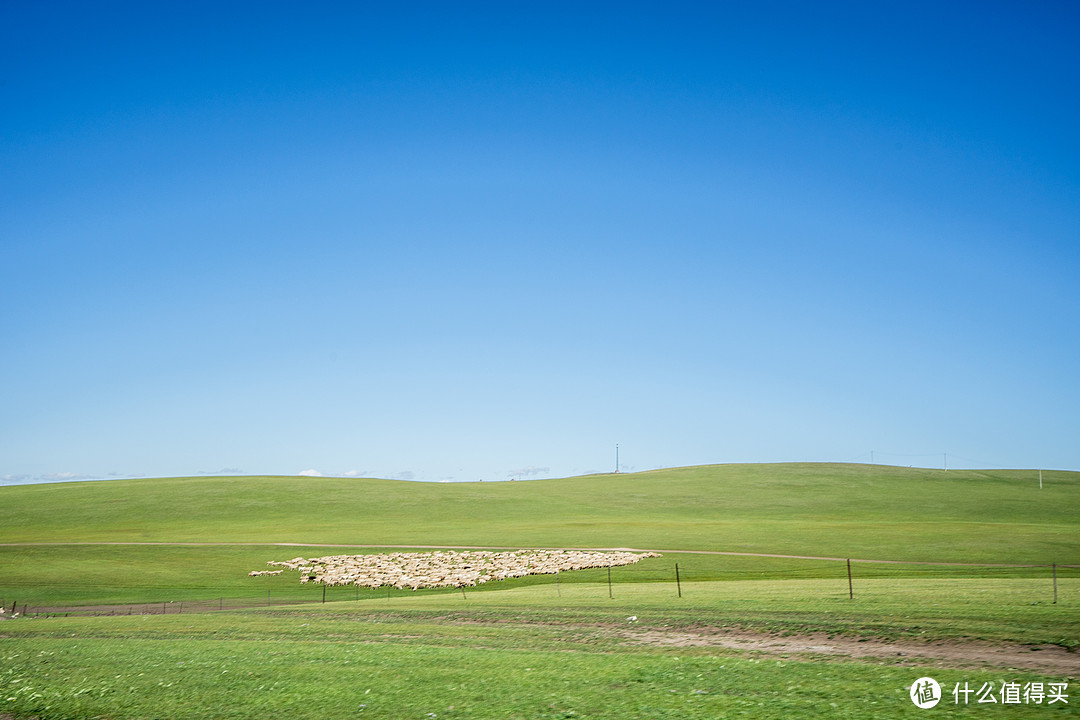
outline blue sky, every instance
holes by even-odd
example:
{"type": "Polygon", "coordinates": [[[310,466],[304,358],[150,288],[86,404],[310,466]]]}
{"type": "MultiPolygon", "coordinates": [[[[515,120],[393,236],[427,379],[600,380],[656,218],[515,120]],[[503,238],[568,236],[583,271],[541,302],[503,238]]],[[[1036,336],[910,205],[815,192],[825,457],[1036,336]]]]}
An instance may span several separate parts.
{"type": "Polygon", "coordinates": [[[523,479],[611,471],[617,442],[624,471],[721,462],[854,461],[928,466],[1080,469],[1080,81],[1080,11],[1074,3],[769,3],[705,9],[696,3],[422,3],[403,6],[263,3],[212,4],[5,4],[0,53],[0,475],[4,482],[209,473],[360,475],[422,480],[523,479]]]}

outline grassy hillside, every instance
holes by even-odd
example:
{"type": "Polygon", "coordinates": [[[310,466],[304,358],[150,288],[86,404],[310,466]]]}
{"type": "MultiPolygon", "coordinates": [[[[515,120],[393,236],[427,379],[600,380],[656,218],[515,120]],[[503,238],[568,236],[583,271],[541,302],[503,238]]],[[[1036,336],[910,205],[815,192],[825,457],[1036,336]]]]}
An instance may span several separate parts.
{"type": "MultiPolygon", "coordinates": [[[[618,588],[613,600],[604,585],[584,584],[568,588],[532,587],[462,596],[456,593],[220,613],[5,621],[0,641],[0,695],[4,711],[31,718],[304,718],[652,718],[929,717],[909,701],[907,687],[919,677],[932,676],[947,690],[957,683],[1064,681],[1058,670],[1009,670],[935,658],[940,644],[961,640],[1077,646],[1076,607],[1032,602],[1030,583],[1021,580],[871,581],[861,584],[857,602],[828,580],[789,580],[772,582],[688,583],[679,599],[670,586],[638,584],[618,588]],[[766,650],[789,635],[816,632],[815,646],[836,636],[904,643],[903,651],[863,659],[766,650]],[[732,650],[707,640],[732,628],[771,634],[758,649],[732,650]],[[707,641],[699,645],[662,642],[683,636],[707,641]]],[[[1071,705],[943,708],[944,713],[1040,718],[1076,714],[1071,705]]],[[[1080,586],[1072,579],[1063,586],[1074,602],[1080,586]]]]}
{"type": "MultiPolygon", "coordinates": [[[[0,696],[18,717],[341,717],[663,717],[918,716],[906,687],[928,674],[944,684],[1058,679],[1058,671],[1001,672],[921,652],[940,643],[977,641],[1077,648],[1080,583],[1075,569],[1036,567],[1001,568],[855,562],[852,599],[844,561],[708,554],[701,550],[948,562],[1080,563],[1080,473],[1045,473],[1043,491],[1034,471],[939,471],[849,465],[789,464],[713,466],[530,482],[450,485],[297,477],[183,478],[0,488],[0,543],[42,543],[0,547],[0,600],[32,606],[154,602],[168,615],[6,619],[0,639],[0,696]],[[301,585],[294,575],[248,578],[269,560],[355,551],[345,547],[280,547],[289,542],[390,545],[639,547],[665,550],[664,556],[612,571],[594,570],[518,579],[460,591],[394,591],[301,585]],[[904,652],[866,659],[745,652],[712,645],[667,647],[682,634],[731,631],[791,635],[911,642],[904,652]],[[226,611],[195,614],[208,599],[226,611]],[[624,636],[627,631],[654,638],[646,643],[624,636]],[[154,542],[159,545],[62,544],[154,542]],[[283,608],[289,600],[319,603],[283,608]]],[[[1009,717],[1042,717],[1048,708],[1016,706],[1009,717]]]]}
{"type": "Polygon", "coordinates": [[[1042,491],[1035,470],[951,471],[842,464],[704,465],[639,473],[508,483],[428,484],[384,480],[293,477],[214,477],[129,480],[0,488],[0,542],[204,542],[491,546],[631,547],[676,550],[713,550],[884,559],[963,562],[1080,563],[1080,472],[1045,472],[1042,491]]]}

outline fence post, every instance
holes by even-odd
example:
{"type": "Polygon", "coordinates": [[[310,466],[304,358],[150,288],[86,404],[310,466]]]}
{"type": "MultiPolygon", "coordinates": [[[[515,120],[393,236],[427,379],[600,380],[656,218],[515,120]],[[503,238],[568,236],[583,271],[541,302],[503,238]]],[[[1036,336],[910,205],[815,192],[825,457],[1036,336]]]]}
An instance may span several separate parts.
{"type": "Polygon", "coordinates": [[[1052,565],[1053,578],[1053,582],[1054,598],[1053,604],[1057,604],[1058,595],[1057,590],[1056,565],[1054,562],[1052,565]]]}
{"type": "Polygon", "coordinates": [[[853,590],[852,581],[851,566],[851,562],[850,557],[847,561],[847,573],[849,585],[849,599],[853,599],[853,590]]]}
{"type": "Polygon", "coordinates": [[[678,595],[681,599],[681,584],[680,580],[678,563],[675,563],[675,570],[678,593],[678,595]]]}
{"type": "Polygon", "coordinates": [[[609,598],[613,599],[611,579],[611,566],[609,565],[607,569],[609,592],[609,598]]]}

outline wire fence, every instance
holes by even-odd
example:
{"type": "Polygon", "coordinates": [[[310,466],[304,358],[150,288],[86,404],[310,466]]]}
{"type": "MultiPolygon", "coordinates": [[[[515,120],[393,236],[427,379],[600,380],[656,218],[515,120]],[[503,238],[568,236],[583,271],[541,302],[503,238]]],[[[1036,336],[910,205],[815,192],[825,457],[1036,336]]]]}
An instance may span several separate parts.
{"type": "MultiPolygon", "coordinates": [[[[261,596],[258,591],[235,594],[237,587],[221,588],[142,588],[86,585],[64,586],[84,599],[80,602],[57,602],[55,593],[41,586],[5,587],[6,592],[17,591],[24,599],[0,597],[0,617],[21,617],[163,615],[233,611],[306,604],[459,593],[466,601],[471,594],[540,585],[553,585],[557,593],[576,585],[607,585],[607,596],[614,597],[619,587],[629,584],[669,584],[674,597],[682,597],[695,583],[714,582],[806,580],[834,581],[833,594],[843,591],[854,600],[861,582],[880,580],[1023,580],[1037,602],[1074,602],[1074,597],[1061,597],[1058,580],[1080,578],[1080,564],[985,563],[957,563],[759,556],[709,557],[710,563],[695,555],[672,553],[677,559],[659,558],[631,565],[530,576],[460,588],[364,588],[352,585],[301,584],[294,579],[280,576],[261,596]],[[166,598],[139,602],[123,602],[122,597],[166,598]],[[103,602],[85,601],[96,596],[103,602]]],[[[1068,585],[1074,595],[1077,586],[1068,585]]]]}
{"type": "Polygon", "coordinates": [[[221,596],[213,599],[140,603],[65,606],[61,605],[37,605],[26,602],[12,601],[10,605],[5,607],[4,614],[10,617],[118,616],[123,615],[154,615],[202,613],[251,609],[259,607],[305,604],[318,601],[310,598],[302,599],[279,599],[275,602],[258,602],[250,597],[230,597],[221,596]]]}

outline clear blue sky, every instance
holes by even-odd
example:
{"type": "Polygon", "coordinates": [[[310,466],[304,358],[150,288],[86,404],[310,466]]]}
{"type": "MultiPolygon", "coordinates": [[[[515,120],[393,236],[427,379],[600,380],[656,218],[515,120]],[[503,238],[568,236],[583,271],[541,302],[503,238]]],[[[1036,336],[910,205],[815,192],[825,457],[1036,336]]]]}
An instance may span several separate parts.
{"type": "Polygon", "coordinates": [[[422,3],[388,9],[385,3],[5,3],[0,38],[0,473],[3,483],[86,477],[317,473],[460,481],[559,476],[613,470],[617,442],[624,471],[726,461],[855,461],[954,467],[1080,468],[1080,8],[1074,3],[741,3],[707,10],[698,3],[422,3]]]}

